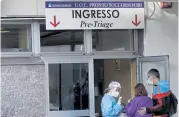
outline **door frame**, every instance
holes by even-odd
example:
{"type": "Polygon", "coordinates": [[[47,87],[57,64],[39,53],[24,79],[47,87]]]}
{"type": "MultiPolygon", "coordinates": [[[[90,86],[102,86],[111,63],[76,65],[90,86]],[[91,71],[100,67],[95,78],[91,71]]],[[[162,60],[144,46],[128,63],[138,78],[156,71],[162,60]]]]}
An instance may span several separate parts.
{"type": "Polygon", "coordinates": [[[46,77],[45,83],[46,101],[46,112],[47,117],[57,117],[61,116],[66,117],[83,116],[86,116],[95,117],[95,105],[94,88],[94,66],[92,57],[80,56],[59,56],[51,57],[47,56],[49,57],[42,57],[45,63],[45,79],[46,77]],[[88,68],[89,86],[89,109],[87,110],[76,110],[58,111],[50,111],[49,102],[49,64],[61,64],[64,63],[86,63],[88,64],[88,68]]]}
{"type": "Polygon", "coordinates": [[[152,62],[165,61],[165,69],[166,73],[165,71],[166,79],[164,80],[169,80],[170,78],[170,73],[169,69],[170,71],[169,64],[169,55],[164,55],[160,56],[149,56],[141,57],[137,58],[137,67],[136,65],[137,69],[137,83],[138,83],[142,82],[141,77],[142,77],[142,73],[141,70],[142,72],[142,67],[141,67],[143,62],[152,62]]]}

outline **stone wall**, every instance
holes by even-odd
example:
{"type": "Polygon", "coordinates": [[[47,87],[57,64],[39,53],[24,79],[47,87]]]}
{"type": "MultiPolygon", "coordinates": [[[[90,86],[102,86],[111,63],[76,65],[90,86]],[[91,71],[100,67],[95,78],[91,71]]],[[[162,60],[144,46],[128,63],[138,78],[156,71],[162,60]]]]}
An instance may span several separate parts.
{"type": "Polygon", "coordinates": [[[45,80],[45,65],[41,64],[30,64],[24,65],[26,64],[16,65],[12,65],[14,64],[10,65],[2,65],[1,68],[1,117],[45,117],[46,113],[45,96],[45,88],[44,84],[45,80]]]}

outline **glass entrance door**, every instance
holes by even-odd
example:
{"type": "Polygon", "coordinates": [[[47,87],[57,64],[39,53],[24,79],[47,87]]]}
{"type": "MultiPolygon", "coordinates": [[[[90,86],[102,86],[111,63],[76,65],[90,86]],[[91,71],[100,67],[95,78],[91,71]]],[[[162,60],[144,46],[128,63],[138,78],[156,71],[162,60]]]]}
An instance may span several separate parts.
{"type": "Polygon", "coordinates": [[[76,58],[62,57],[58,58],[56,56],[54,60],[54,58],[47,58],[45,59],[47,63],[46,68],[48,79],[47,88],[48,86],[48,117],[93,117],[95,116],[94,107],[94,87],[93,64],[93,60],[89,58],[76,58]]]}
{"type": "Polygon", "coordinates": [[[167,56],[152,56],[150,57],[142,57],[137,59],[137,80],[138,84],[139,82],[144,84],[150,96],[152,96],[153,88],[153,86],[151,85],[147,85],[146,82],[147,76],[147,72],[151,69],[157,69],[159,71],[160,75],[160,79],[163,80],[167,80],[171,79],[168,77],[170,77],[169,72],[169,57],[167,56]]]}

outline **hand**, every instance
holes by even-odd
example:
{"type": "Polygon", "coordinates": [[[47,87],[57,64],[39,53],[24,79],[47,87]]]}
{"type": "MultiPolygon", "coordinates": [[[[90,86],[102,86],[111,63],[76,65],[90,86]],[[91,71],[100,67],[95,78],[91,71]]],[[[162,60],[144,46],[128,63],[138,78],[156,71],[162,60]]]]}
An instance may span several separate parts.
{"type": "Polygon", "coordinates": [[[128,104],[134,97],[133,95],[132,98],[131,97],[128,101],[128,104]]]}
{"type": "Polygon", "coordinates": [[[129,99],[128,102],[129,103],[132,99],[129,99]]]}
{"type": "Polygon", "coordinates": [[[118,104],[121,104],[122,97],[119,97],[118,102],[118,104]]]}
{"type": "Polygon", "coordinates": [[[146,108],[144,107],[142,107],[141,110],[138,111],[139,114],[142,115],[146,114],[146,108]]]}

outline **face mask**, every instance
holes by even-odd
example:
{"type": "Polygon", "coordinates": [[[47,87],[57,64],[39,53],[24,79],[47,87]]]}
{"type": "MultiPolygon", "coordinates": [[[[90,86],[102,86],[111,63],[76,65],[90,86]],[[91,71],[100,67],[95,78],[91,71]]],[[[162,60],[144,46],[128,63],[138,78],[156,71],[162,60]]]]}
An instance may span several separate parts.
{"type": "Polygon", "coordinates": [[[119,97],[119,92],[115,92],[117,91],[113,92],[112,91],[111,96],[112,96],[116,98],[119,97]]]}
{"type": "Polygon", "coordinates": [[[153,85],[153,81],[152,78],[148,78],[146,82],[148,85],[153,85]]]}

